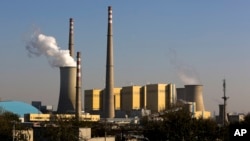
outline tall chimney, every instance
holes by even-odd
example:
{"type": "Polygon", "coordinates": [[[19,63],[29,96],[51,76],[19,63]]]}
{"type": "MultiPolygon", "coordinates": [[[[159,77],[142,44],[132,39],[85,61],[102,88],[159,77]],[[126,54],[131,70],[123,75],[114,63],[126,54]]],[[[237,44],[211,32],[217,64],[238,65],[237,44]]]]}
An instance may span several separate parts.
{"type": "Polygon", "coordinates": [[[73,25],[74,23],[73,18],[70,18],[69,24],[70,22],[69,29],[69,47],[68,45],[70,56],[74,57],[72,56],[74,56],[74,30],[73,32],[74,26],[73,25]]]}
{"type": "Polygon", "coordinates": [[[105,118],[114,118],[115,113],[114,108],[114,73],[113,56],[113,40],[112,33],[113,35],[112,26],[112,9],[110,5],[108,8],[108,25],[107,42],[107,50],[106,75],[105,97],[104,100],[105,104],[103,105],[105,106],[104,109],[105,118]]]}
{"type": "Polygon", "coordinates": [[[81,70],[81,53],[79,52],[77,52],[77,65],[76,80],[76,111],[75,111],[77,121],[78,120],[80,120],[82,108],[82,92],[81,87],[82,83],[81,70]]]}

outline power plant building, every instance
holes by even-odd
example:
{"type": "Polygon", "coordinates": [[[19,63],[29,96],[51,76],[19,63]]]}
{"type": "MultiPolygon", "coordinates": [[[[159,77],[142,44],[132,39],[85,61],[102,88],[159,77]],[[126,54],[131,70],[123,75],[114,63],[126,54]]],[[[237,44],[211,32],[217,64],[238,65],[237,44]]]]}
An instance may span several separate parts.
{"type": "Polygon", "coordinates": [[[142,109],[146,109],[146,104],[147,106],[146,99],[147,101],[146,93],[146,89],[147,87],[146,86],[142,86],[141,88],[140,99],[140,106],[142,109]]]}
{"type": "Polygon", "coordinates": [[[166,84],[150,84],[145,86],[148,88],[146,89],[147,105],[147,109],[150,109],[152,113],[158,112],[162,111],[166,109],[166,84]]]}
{"type": "Polygon", "coordinates": [[[137,110],[141,108],[140,105],[140,94],[141,86],[129,86],[125,87],[122,87],[121,94],[121,110],[124,111],[128,112],[132,110],[137,110]]]}
{"type": "Polygon", "coordinates": [[[84,102],[85,100],[84,104],[85,102],[85,110],[86,112],[95,111],[100,111],[101,109],[101,90],[99,89],[93,89],[89,90],[85,90],[85,97],[84,102]]]}
{"type": "MultiPolygon", "coordinates": [[[[175,85],[170,83],[171,84],[150,84],[143,86],[139,86],[135,85],[131,86],[125,86],[121,88],[115,88],[113,89],[114,93],[113,98],[114,96],[114,107],[116,112],[119,116],[127,114],[130,115],[132,114],[131,110],[135,113],[139,111],[138,110],[142,109],[147,110],[151,110],[151,113],[158,112],[170,108],[176,103],[176,94],[175,85]]],[[[105,111],[104,108],[104,103],[105,89],[102,90],[98,89],[92,89],[88,90],[85,90],[85,111],[94,114],[99,114],[103,117],[104,117],[103,112],[105,111]]]]}
{"type": "Polygon", "coordinates": [[[169,83],[166,87],[166,109],[168,109],[172,107],[176,102],[177,98],[176,93],[176,89],[175,84],[170,83],[170,85],[169,83]]]}
{"type": "Polygon", "coordinates": [[[114,88],[114,102],[115,110],[121,110],[121,89],[123,88],[114,88]]]}
{"type": "MultiPolygon", "coordinates": [[[[88,89],[90,90],[85,90],[84,93],[85,97],[84,101],[85,105],[85,111],[90,113],[101,114],[103,112],[104,104],[103,100],[104,102],[105,89],[88,89]]],[[[121,102],[120,94],[121,88],[114,88],[114,104],[115,110],[120,110],[121,106],[121,102]]]]}

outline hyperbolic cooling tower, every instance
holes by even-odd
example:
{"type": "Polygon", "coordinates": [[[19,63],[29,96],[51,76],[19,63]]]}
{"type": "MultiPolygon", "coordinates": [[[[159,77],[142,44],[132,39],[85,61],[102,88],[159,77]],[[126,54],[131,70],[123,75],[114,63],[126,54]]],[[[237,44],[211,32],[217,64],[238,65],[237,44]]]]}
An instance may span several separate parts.
{"type": "Polygon", "coordinates": [[[203,100],[203,86],[201,85],[185,85],[185,95],[186,99],[184,100],[191,102],[195,102],[196,104],[196,111],[205,111],[203,100]]]}
{"type": "Polygon", "coordinates": [[[71,113],[75,111],[76,99],[76,67],[60,67],[60,90],[58,106],[57,112],[60,113],[67,113],[71,112],[71,113]]]}
{"type": "Polygon", "coordinates": [[[114,105],[114,72],[113,55],[113,42],[112,19],[112,9],[110,5],[108,8],[108,25],[107,42],[107,52],[106,69],[106,84],[105,89],[104,104],[104,110],[105,118],[114,118],[115,114],[114,105]]]}

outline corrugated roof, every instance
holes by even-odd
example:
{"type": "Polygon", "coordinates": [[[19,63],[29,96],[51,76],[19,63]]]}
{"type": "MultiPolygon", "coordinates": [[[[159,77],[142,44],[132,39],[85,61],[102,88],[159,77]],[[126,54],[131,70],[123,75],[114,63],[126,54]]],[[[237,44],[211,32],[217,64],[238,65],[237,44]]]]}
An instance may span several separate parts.
{"type": "Polygon", "coordinates": [[[0,101],[0,107],[4,109],[6,111],[12,112],[20,116],[20,117],[24,117],[24,114],[29,113],[41,113],[41,111],[31,105],[24,102],[18,101],[0,101]]]}

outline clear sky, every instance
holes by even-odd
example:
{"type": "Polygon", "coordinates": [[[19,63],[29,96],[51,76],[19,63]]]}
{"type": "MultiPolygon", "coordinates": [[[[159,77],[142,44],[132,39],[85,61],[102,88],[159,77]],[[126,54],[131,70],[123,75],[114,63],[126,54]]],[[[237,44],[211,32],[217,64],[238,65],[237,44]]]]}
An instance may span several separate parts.
{"type": "Polygon", "coordinates": [[[228,102],[228,112],[250,112],[250,98],[250,54],[250,2],[246,0],[237,1],[233,0],[207,1],[167,1],[163,0],[155,1],[138,0],[116,1],[118,0],[72,1],[65,0],[55,1],[46,0],[40,1],[25,0],[27,1],[2,1],[0,5],[0,50],[0,97],[4,100],[20,100],[29,103],[33,100],[39,100],[46,104],[57,107],[59,94],[59,68],[51,68],[45,56],[28,58],[25,42],[34,29],[39,29],[41,33],[55,37],[59,46],[63,49],[68,49],[68,35],[69,17],[75,18],[75,50],[82,52],[83,78],[83,89],[104,88],[105,71],[107,22],[107,7],[112,5],[113,13],[115,83],[116,87],[132,85],[144,85],[148,83],[174,83],[178,87],[184,87],[188,82],[180,78],[184,75],[196,79],[198,83],[204,85],[204,98],[205,108],[211,112],[218,111],[218,104],[222,104],[222,80],[226,78],[227,94],[230,98],[228,102]]]}

